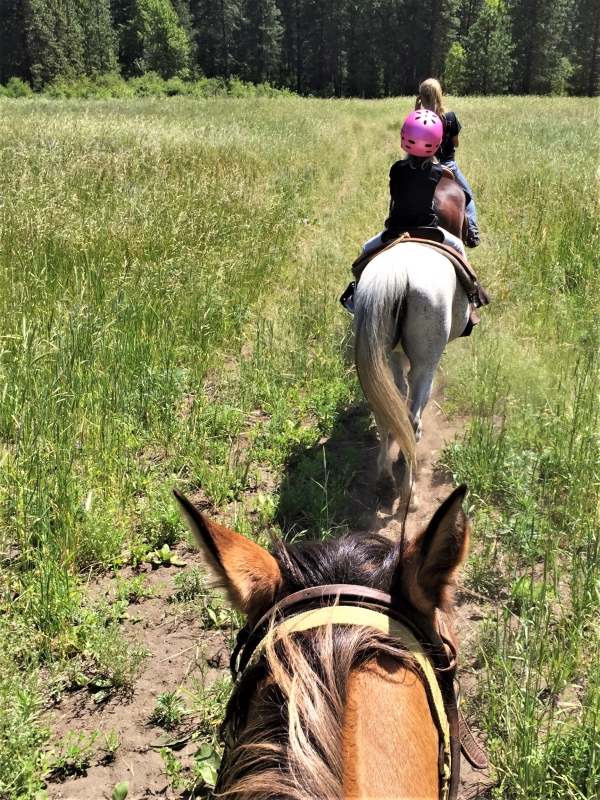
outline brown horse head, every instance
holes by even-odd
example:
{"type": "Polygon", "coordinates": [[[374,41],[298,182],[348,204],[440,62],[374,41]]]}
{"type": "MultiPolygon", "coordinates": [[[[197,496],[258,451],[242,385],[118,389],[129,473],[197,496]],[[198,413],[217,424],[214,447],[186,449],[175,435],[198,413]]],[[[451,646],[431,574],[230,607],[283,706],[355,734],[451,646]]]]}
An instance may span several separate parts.
{"type": "MultiPolygon", "coordinates": [[[[374,628],[351,621],[278,636],[266,636],[266,644],[243,671],[230,700],[223,729],[231,741],[215,794],[245,800],[260,798],[283,800],[342,800],[346,798],[438,798],[440,794],[440,737],[432,713],[421,670],[412,654],[397,642],[374,628]]],[[[437,626],[440,614],[451,612],[454,575],[467,553],[469,534],[462,503],[467,487],[461,486],[440,506],[429,523],[406,547],[375,533],[351,534],[318,542],[288,544],[275,539],[271,553],[237,533],[208,520],[180,492],[174,491],[192,530],[216,586],[222,589],[237,609],[248,615],[251,627],[273,604],[303,589],[347,583],[390,594],[397,605],[437,626]]]]}
{"type": "Polygon", "coordinates": [[[467,237],[468,229],[468,223],[466,215],[466,200],[465,193],[461,186],[453,180],[444,176],[440,180],[436,188],[434,197],[436,214],[438,218],[439,225],[465,242],[467,237]]]}

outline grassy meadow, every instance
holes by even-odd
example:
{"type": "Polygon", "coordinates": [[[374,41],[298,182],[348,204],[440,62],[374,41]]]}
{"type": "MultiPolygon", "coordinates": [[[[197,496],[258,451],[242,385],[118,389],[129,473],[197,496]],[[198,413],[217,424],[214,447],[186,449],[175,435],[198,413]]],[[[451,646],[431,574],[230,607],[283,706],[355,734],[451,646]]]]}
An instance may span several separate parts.
{"type": "MultiPolygon", "coordinates": [[[[50,734],[41,716],[54,695],[76,685],[84,659],[113,690],[130,688],[144,669],[145,651],[122,634],[115,604],[97,602],[87,589],[94,574],[115,575],[186,535],[170,493],[173,485],[213,506],[240,531],[261,541],[268,527],[289,536],[324,536],[359,524],[348,516],[348,488],[363,456],[359,448],[326,460],[317,445],[361,399],[348,351],[351,321],[337,301],[361,243],[380,229],[388,208],[387,172],[399,153],[398,128],[412,100],[344,101],[285,98],[178,98],[102,100],[0,99],[0,798],[41,798],[50,734]]],[[[494,607],[483,622],[475,671],[478,689],[469,711],[488,736],[497,798],[600,798],[600,353],[597,100],[557,98],[457,98],[452,105],[464,125],[458,159],[475,192],[484,244],[472,253],[472,262],[494,301],[472,338],[450,345],[442,363],[446,413],[469,415],[464,438],[445,449],[442,459],[458,480],[469,482],[473,543],[464,584],[494,607]]]]}

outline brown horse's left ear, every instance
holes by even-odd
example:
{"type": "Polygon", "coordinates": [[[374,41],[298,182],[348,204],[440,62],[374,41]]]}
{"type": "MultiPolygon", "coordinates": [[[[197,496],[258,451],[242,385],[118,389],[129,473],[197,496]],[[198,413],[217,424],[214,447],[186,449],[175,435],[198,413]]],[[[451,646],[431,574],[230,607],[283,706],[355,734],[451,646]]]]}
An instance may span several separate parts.
{"type": "Polygon", "coordinates": [[[175,496],[195,538],[207,568],[211,574],[213,586],[223,589],[228,598],[238,610],[251,616],[272,603],[282,584],[282,577],[277,560],[263,548],[241,535],[204,517],[186,497],[174,488],[175,496]]]}
{"type": "Polygon", "coordinates": [[[468,486],[462,484],[439,507],[426,528],[411,542],[404,555],[404,566],[402,580],[403,588],[417,608],[431,618],[436,608],[447,609],[451,601],[451,589],[456,571],[467,555],[469,542],[469,532],[467,518],[462,506],[468,486]]]}

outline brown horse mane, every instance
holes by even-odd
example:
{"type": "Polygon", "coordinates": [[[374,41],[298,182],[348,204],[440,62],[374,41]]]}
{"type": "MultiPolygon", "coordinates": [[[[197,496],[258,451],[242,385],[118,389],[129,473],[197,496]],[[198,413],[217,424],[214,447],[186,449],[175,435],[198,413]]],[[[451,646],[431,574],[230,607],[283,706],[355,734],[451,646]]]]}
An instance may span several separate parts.
{"type": "MultiPolygon", "coordinates": [[[[344,800],[343,782],[344,774],[342,736],[350,672],[382,653],[392,656],[406,667],[419,671],[412,658],[399,644],[372,629],[340,625],[330,625],[299,634],[267,638],[267,649],[259,660],[244,672],[229,702],[223,728],[223,736],[232,735],[236,742],[236,748],[227,754],[227,768],[222,773],[214,796],[259,800],[344,800]]],[[[290,545],[277,540],[272,548],[285,582],[285,594],[312,586],[340,583],[363,585],[389,592],[396,584],[402,548],[377,534],[352,534],[335,539],[290,545]]]]}

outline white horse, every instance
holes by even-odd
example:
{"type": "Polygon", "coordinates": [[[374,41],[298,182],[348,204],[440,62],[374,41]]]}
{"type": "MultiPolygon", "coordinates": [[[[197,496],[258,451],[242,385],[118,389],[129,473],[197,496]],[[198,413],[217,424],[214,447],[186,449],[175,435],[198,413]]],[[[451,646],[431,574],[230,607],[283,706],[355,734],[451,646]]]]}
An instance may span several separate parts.
{"type": "MultiPolygon", "coordinates": [[[[363,390],[374,414],[380,438],[377,490],[381,497],[391,498],[395,495],[396,485],[392,469],[393,462],[390,452],[390,435],[396,441],[406,465],[401,495],[402,502],[407,502],[412,489],[412,468],[416,459],[416,445],[422,432],[422,414],[431,394],[435,370],[448,342],[459,337],[466,327],[469,316],[469,301],[451,263],[443,254],[420,244],[407,242],[379,254],[364,269],[354,295],[355,309],[354,333],[356,367],[363,390]],[[410,368],[407,374],[409,390],[404,375],[402,353],[409,360],[410,368]]],[[[412,497],[411,509],[416,508],[417,498],[412,497]]]]}

